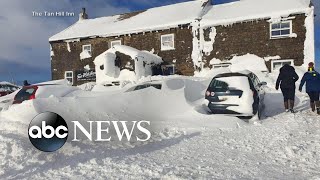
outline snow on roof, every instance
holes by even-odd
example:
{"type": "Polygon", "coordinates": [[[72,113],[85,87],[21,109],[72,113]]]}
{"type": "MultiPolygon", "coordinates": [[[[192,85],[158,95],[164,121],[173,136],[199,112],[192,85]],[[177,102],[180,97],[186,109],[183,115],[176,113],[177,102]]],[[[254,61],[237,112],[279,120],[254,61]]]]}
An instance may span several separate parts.
{"type": "Polygon", "coordinates": [[[217,5],[212,6],[210,10],[203,16],[201,23],[202,26],[226,25],[247,20],[261,19],[272,18],[277,18],[286,17],[291,14],[300,13],[305,13],[308,8],[309,10],[310,0],[241,0],[239,1],[217,5]]]}
{"type": "Polygon", "coordinates": [[[134,16],[120,20],[122,16],[120,15],[90,19],[81,20],[77,22],[68,28],[61,32],[51,37],[48,41],[54,41],[81,38],[95,36],[114,36],[131,33],[140,32],[144,32],[154,30],[160,30],[160,29],[176,27],[179,25],[188,24],[192,20],[198,17],[198,16],[201,11],[203,3],[202,1],[191,1],[189,2],[181,3],[165,6],[154,8],[138,13],[134,16]]]}
{"type": "Polygon", "coordinates": [[[132,47],[124,45],[114,45],[113,47],[101,54],[97,57],[94,59],[95,64],[103,64],[104,61],[106,56],[111,53],[112,54],[116,53],[114,52],[119,52],[124,54],[130,56],[133,60],[139,57],[144,58],[146,59],[144,60],[151,62],[149,63],[153,63],[158,64],[162,62],[162,58],[150,52],[146,51],[141,51],[132,47]]]}
{"type": "Polygon", "coordinates": [[[1,83],[0,81],[0,85],[10,85],[17,86],[9,82],[3,81],[1,83]]]}
{"type": "Polygon", "coordinates": [[[267,18],[276,18],[296,13],[304,13],[310,4],[310,0],[241,0],[229,3],[217,5],[211,5],[205,9],[203,8],[204,0],[195,0],[197,1],[192,1],[154,8],[145,11],[99,18],[80,20],[63,31],[49,38],[49,41],[67,40],[98,36],[107,37],[133,33],[142,32],[172,28],[180,25],[192,23],[196,19],[202,16],[201,26],[204,26],[224,25],[249,20],[267,18]]]}

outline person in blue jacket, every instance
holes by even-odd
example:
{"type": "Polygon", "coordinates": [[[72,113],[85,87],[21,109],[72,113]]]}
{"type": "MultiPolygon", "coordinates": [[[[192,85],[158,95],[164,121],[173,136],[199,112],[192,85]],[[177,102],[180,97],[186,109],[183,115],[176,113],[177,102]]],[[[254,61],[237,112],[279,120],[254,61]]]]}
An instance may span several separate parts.
{"type": "Polygon", "coordinates": [[[320,104],[319,100],[320,90],[320,74],[314,70],[314,63],[310,62],[309,65],[308,72],[305,73],[302,79],[299,87],[299,91],[301,92],[304,85],[306,82],[306,91],[310,98],[310,105],[313,112],[315,112],[317,109],[317,112],[320,116],[320,104]]]}

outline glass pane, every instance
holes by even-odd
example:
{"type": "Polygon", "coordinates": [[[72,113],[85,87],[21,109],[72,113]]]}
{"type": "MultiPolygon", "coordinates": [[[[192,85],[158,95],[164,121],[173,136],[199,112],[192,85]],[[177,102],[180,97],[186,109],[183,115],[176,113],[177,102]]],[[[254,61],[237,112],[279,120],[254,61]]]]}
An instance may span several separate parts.
{"type": "Polygon", "coordinates": [[[91,51],[91,46],[84,46],[84,50],[91,51]]]}
{"type": "Polygon", "coordinates": [[[280,32],[281,31],[272,31],[272,36],[277,36],[281,35],[280,32]]]}
{"type": "Polygon", "coordinates": [[[280,27],[280,23],[276,23],[278,24],[272,24],[272,29],[279,29],[280,27]]]}
{"type": "Polygon", "coordinates": [[[281,35],[289,35],[290,34],[290,30],[288,29],[286,30],[281,30],[281,35]]]}
{"type": "Polygon", "coordinates": [[[280,62],[274,62],[273,64],[273,68],[274,70],[278,70],[282,67],[282,63],[280,62]]]}
{"type": "Polygon", "coordinates": [[[172,41],[172,36],[163,36],[162,40],[165,41],[172,41]]]}
{"type": "Polygon", "coordinates": [[[71,78],[67,78],[68,81],[72,83],[73,79],[71,78]]]}
{"type": "Polygon", "coordinates": [[[289,64],[287,65],[291,65],[291,61],[285,61],[287,62],[282,62],[282,65],[289,64]]]}
{"type": "Polygon", "coordinates": [[[112,48],[114,45],[121,45],[121,42],[119,41],[115,41],[111,43],[112,48]]]}
{"type": "Polygon", "coordinates": [[[288,22],[284,23],[281,23],[281,28],[290,28],[290,23],[288,22]]]}
{"type": "Polygon", "coordinates": [[[210,84],[211,91],[212,90],[216,92],[223,92],[227,91],[229,86],[226,82],[217,80],[218,79],[214,79],[210,84]]]}

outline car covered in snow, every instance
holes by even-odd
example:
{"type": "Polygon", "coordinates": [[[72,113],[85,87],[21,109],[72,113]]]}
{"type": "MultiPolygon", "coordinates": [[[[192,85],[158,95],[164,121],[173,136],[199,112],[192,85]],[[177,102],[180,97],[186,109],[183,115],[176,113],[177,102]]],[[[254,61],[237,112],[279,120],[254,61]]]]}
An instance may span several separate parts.
{"type": "Polygon", "coordinates": [[[7,82],[0,82],[0,97],[5,96],[12,93],[17,90],[21,88],[17,86],[7,82]]]}
{"type": "Polygon", "coordinates": [[[141,84],[136,85],[130,88],[125,92],[128,92],[135,91],[147,88],[153,87],[153,88],[161,90],[162,88],[162,82],[160,81],[151,81],[149,82],[145,82],[141,84]]]}
{"type": "Polygon", "coordinates": [[[77,90],[79,90],[79,88],[71,86],[62,85],[52,84],[39,84],[37,85],[32,85],[23,87],[15,96],[14,99],[13,104],[19,104],[23,102],[23,101],[36,99],[41,98],[58,97],[62,97],[66,96],[71,93],[77,90]]]}
{"type": "Polygon", "coordinates": [[[227,73],[223,73],[218,75],[213,78],[206,92],[205,97],[208,101],[208,107],[213,114],[226,114],[238,116],[239,118],[243,118],[250,119],[256,114],[260,120],[261,116],[261,113],[264,107],[264,97],[265,93],[264,86],[268,83],[264,82],[261,82],[255,74],[249,71],[243,71],[241,72],[227,73]]]}

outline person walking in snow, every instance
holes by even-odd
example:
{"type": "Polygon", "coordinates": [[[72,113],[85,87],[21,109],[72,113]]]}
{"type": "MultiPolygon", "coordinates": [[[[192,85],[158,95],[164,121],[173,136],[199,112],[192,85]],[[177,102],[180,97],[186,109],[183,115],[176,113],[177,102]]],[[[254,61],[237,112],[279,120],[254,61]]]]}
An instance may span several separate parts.
{"type": "Polygon", "coordinates": [[[315,112],[316,109],[317,111],[317,112],[320,116],[320,103],[319,99],[320,89],[320,75],[319,73],[315,71],[314,64],[315,63],[310,62],[309,65],[308,72],[305,73],[302,79],[299,87],[299,91],[301,92],[304,85],[306,82],[306,91],[310,98],[310,106],[312,111],[315,112]]]}
{"type": "Polygon", "coordinates": [[[295,87],[295,82],[298,81],[299,77],[295,71],[294,67],[291,66],[287,64],[285,64],[280,70],[279,76],[278,76],[275,89],[278,90],[280,85],[280,87],[284,98],[284,105],[286,112],[290,112],[294,113],[293,107],[294,108],[295,93],[296,85],[295,87]]]}

